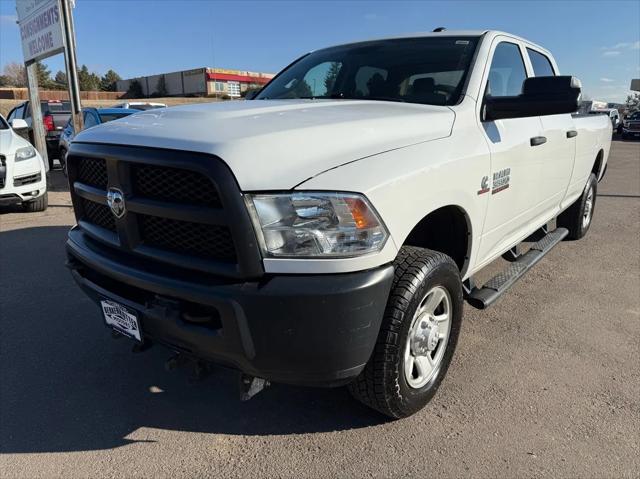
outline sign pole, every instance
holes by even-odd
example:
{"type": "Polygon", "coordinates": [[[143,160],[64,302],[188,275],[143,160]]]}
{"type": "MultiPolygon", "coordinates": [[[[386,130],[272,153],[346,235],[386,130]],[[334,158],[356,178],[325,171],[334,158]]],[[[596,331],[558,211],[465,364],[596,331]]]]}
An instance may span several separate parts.
{"type": "Polygon", "coordinates": [[[75,132],[80,132],[83,128],[83,120],[81,112],[81,107],[80,90],[77,72],[76,47],[73,17],[69,0],[61,0],[62,24],[66,46],[64,54],[65,62],[67,73],[67,80],[71,106],[73,123],[75,132]]]}
{"type": "Polygon", "coordinates": [[[38,90],[37,61],[41,60],[64,51],[65,45],[62,33],[60,11],[61,7],[60,0],[16,0],[16,10],[27,76],[29,93],[29,104],[31,111],[31,124],[35,146],[40,153],[45,163],[45,169],[48,173],[50,164],[48,158],[42,113],[38,90]]]}
{"type": "Polygon", "coordinates": [[[48,173],[50,169],[46,144],[44,127],[38,90],[37,63],[34,61],[25,64],[27,76],[29,99],[30,102],[32,127],[35,146],[43,160],[46,172],[48,173]]]}

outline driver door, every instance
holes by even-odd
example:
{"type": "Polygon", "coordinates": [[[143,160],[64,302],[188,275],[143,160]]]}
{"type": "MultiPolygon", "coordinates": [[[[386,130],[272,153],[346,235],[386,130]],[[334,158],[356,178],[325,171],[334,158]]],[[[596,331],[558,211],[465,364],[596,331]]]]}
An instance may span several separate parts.
{"type": "MultiPolygon", "coordinates": [[[[484,132],[489,147],[491,160],[491,174],[488,180],[488,189],[483,189],[481,194],[487,194],[489,198],[482,237],[480,242],[478,259],[480,264],[485,264],[504,252],[530,229],[530,223],[539,215],[538,202],[541,177],[541,159],[539,153],[539,148],[534,139],[543,136],[543,130],[539,117],[502,119],[481,122],[481,127],[484,132]]],[[[521,93],[523,81],[528,77],[522,48],[515,40],[505,37],[498,37],[492,46],[490,69],[485,75],[485,96],[515,96],[521,93]]]]}

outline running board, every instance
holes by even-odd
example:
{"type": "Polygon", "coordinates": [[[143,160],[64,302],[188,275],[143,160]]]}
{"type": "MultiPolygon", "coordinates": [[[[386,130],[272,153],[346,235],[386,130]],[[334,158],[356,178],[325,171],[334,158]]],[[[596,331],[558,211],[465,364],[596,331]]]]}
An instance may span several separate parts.
{"type": "Polygon", "coordinates": [[[569,234],[567,228],[557,228],[532,245],[528,251],[510,264],[505,270],[492,278],[480,288],[474,288],[469,291],[467,298],[468,303],[472,306],[479,309],[485,309],[491,305],[519,279],[551,250],[556,245],[569,234]]]}

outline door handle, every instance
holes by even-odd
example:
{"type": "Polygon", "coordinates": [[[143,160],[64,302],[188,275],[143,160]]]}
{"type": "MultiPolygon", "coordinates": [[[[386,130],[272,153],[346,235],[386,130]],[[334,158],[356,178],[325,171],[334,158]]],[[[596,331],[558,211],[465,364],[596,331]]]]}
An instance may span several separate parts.
{"type": "Polygon", "coordinates": [[[537,137],[532,137],[530,140],[530,144],[532,147],[541,145],[547,142],[547,138],[543,136],[535,136],[537,137]]]}
{"type": "Polygon", "coordinates": [[[569,138],[573,138],[577,136],[578,134],[579,133],[575,130],[570,130],[566,132],[566,137],[569,138]]]}

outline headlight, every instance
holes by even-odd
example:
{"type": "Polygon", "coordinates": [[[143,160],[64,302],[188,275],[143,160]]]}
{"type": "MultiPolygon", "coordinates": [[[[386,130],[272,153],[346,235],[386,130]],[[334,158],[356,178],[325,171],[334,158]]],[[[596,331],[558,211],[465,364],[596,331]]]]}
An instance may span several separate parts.
{"type": "Polygon", "coordinates": [[[16,150],[15,157],[15,161],[19,161],[26,160],[32,158],[36,156],[36,151],[33,147],[29,146],[28,147],[18,148],[20,149],[16,150]]]}
{"type": "Polygon", "coordinates": [[[306,192],[298,192],[290,194],[263,194],[247,195],[245,198],[257,232],[264,255],[274,257],[349,257],[361,255],[381,250],[389,236],[387,230],[365,197],[361,195],[346,193],[306,192]]]}

